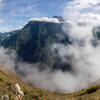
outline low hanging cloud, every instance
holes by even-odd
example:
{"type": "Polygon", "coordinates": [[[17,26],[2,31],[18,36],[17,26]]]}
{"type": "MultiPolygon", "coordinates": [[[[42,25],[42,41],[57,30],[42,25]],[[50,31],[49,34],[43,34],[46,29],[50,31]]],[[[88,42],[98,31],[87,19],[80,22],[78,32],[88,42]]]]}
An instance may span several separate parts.
{"type": "Polygon", "coordinates": [[[42,71],[41,71],[36,67],[41,65],[39,64],[41,63],[34,64],[30,64],[26,62],[21,62],[23,61],[16,62],[16,54],[13,50],[12,52],[7,49],[1,48],[0,51],[0,57],[1,55],[0,61],[7,66],[15,71],[17,65],[17,70],[31,83],[41,88],[52,91],[62,92],[66,93],[67,92],[74,92],[86,87],[91,83],[99,79],[100,77],[100,60],[99,62],[100,56],[100,41],[96,36],[95,38],[94,33],[98,32],[100,24],[100,16],[99,12],[100,6],[99,8],[100,2],[100,1],[96,0],[90,0],[92,1],[86,0],[73,0],[68,2],[67,2],[64,8],[64,18],[66,19],[66,23],[64,23],[63,29],[68,36],[71,42],[71,44],[63,45],[65,44],[56,44],[56,43],[51,46],[51,49],[52,51],[56,49],[58,50],[58,54],[61,59],[68,63],[72,67],[72,71],[67,71],[63,72],[59,70],[51,71],[49,68],[42,71]],[[93,29],[96,28],[97,26],[97,28],[93,34],[93,29]],[[94,45],[93,40],[94,42],[94,39],[97,44],[94,45]]]}
{"type": "Polygon", "coordinates": [[[3,48],[5,47],[0,47],[0,64],[2,64],[12,70],[16,69],[15,68],[15,64],[16,58],[17,56],[15,51],[13,50],[3,48]]]}
{"type": "Polygon", "coordinates": [[[32,18],[29,20],[34,21],[41,21],[44,22],[42,21],[46,22],[50,22],[59,23],[59,20],[55,18],[52,18],[44,17],[42,18],[32,18]]]}
{"type": "MultiPolygon", "coordinates": [[[[26,80],[30,83],[40,88],[41,88],[51,91],[56,92],[54,91],[59,92],[64,92],[62,93],[69,92],[73,92],[71,91],[74,87],[75,91],[76,89],[78,90],[77,86],[75,89],[74,86],[68,87],[71,83],[69,82],[72,81],[73,81],[73,79],[74,75],[70,74],[72,73],[66,72],[65,73],[59,70],[58,72],[58,70],[54,71],[52,71],[48,68],[42,71],[41,72],[38,68],[39,65],[40,67],[40,63],[35,64],[31,64],[26,62],[18,61],[16,60],[17,56],[15,52],[15,51],[3,48],[4,47],[0,47],[0,64],[2,64],[6,66],[8,68],[12,70],[21,74],[25,79],[26,80]],[[69,77],[70,77],[70,79],[66,78],[69,77]],[[17,70],[16,68],[17,65],[17,70]]],[[[75,86],[78,85],[79,89],[81,87],[80,84],[77,84],[77,79],[75,80],[74,80],[74,84],[75,86]]]]}
{"type": "Polygon", "coordinates": [[[66,22],[63,28],[65,32],[69,37],[71,41],[71,44],[67,45],[68,46],[61,44],[54,44],[54,46],[53,47],[57,49],[60,57],[65,60],[71,65],[73,71],[74,72],[70,73],[70,76],[64,73],[66,76],[65,80],[69,80],[65,87],[69,92],[77,91],[78,88],[79,90],[87,86],[91,83],[100,78],[100,60],[99,62],[100,56],[100,41],[94,36],[93,29],[97,29],[95,33],[95,34],[98,33],[99,27],[97,26],[100,26],[100,18],[99,9],[100,1],[96,0],[90,0],[92,1],[86,0],[73,0],[68,2],[67,2],[65,7],[64,10],[64,16],[66,20],[66,22]],[[98,41],[98,45],[94,45],[93,40],[98,41]],[[66,87],[69,87],[69,89],[67,88],[66,87]],[[69,25],[70,27],[67,26],[69,25]],[[70,84],[68,84],[69,82],[70,84]],[[80,85],[81,83],[81,87],[80,85]],[[71,79],[73,80],[70,80],[71,79]]]}

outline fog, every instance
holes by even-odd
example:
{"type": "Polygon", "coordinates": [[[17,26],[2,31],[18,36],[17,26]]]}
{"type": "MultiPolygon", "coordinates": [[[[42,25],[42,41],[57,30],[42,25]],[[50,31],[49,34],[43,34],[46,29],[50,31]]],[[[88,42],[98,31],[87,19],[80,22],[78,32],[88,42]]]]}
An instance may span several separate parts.
{"type": "MultiPolygon", "coordinates": [[[[40,70],[36,67],[39,66],[39,63],[35,64],[30,64],[26,62],[20,61],[16,63],[17,54],[12,50],[10,52],[9,49],[6,49],[2,47],[0,49],[0,62],[4,64],[5,64],[5,66],[16,71],[15,69],[17,63],[18,71],[19,69],[20,73],[23,73],[25,79],[29,81],[31,83],[40,88],[45,88],[43,89],[49,90],[55,92],[61,92],[66,93],[78,91],[86,87],[91,83],[99,79],[100,77],[100,43],[99,39],[94,36],[93,32],[93,28],[99,26],[100,26],[100,16],[99,11],[100,9],[99,4],[100,6],[100,1],[96,0],[90,0],[92,1],[86,0],[73,0],[66,3],[64,8],[63,15],[66,20],[66,22],[63,26],[63,31],[64,29],[66,36],[67,34],[70,39],[71,42],[72,43],[67,45],[54,43],[51,47],[51,49],[52,51],[56,49],[58,50],[58,54],[61,59],[65,61],[71,65],[72,69],[72,71],[71,72],[65,71],[67,72],[63,72],[59,70],[56,70],[52,72],[51,71],[49,68],[44,70],[45,71],[38,71],[40,70]],[[94,45],[93,41],[95,41],[95,45],[94,45]],[[70,27],[67,26],[69,25],[70,27]]],[[[98,32],[98,29],[94,31],[98,32]]]]}

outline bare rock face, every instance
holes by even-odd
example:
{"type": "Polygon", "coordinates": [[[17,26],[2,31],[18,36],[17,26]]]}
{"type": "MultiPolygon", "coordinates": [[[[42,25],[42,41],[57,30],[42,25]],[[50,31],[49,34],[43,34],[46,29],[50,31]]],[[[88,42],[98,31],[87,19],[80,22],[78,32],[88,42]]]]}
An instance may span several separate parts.
{"type": "Polygon", "coordinates": [[[5,96],[4,94],[1,98],[3,99],[1,100],[9,100],[9,97],[7,93],[5,96]]]}
{"type": "Polygon", "coordinates": [[[14,87],[16,92],[16,93],[22,96],[24,96],[24,94],[20,87],[18,83],[17,84],[16,83],[14,87]]]}
{"type": "MultiPolygon", "coordinates": [[[[47,68],[56,69],[60,69],[66,71],[64,70],[70,69],[70,66],[67,64],[66,64],[60,60],[58,60],[59,54],[57,49],[53,51],[50,49],[54,48],[52,46],[55,44],[61,44],[66,45],[70,43],[70,40],[66,33],[63,31],[63,27],[64,23],[58,23],[43,21],[33,21],[37,19],[32,20],[27,24],[20,30],[11,34],[11,35],[2,41],[2,43],[0,43],[0,45],[6,48],[14,49],[16,52],[20,60],[21,59],[27,62],[36,64],[38,63],[41,65],[39,66],[35,66],[42,70],[43,69],[47,68]]],[[[59,20],[59,21],[63,21],[63,18],[60,16],[55,16],[53,17],[59,20]]],[[[18,73],[22,75],[22,72],[18,72],[20,71],[17,69],[16,69],[18,73]]],[[[40,18],[39,20],[41,20],[40,18]]]]}

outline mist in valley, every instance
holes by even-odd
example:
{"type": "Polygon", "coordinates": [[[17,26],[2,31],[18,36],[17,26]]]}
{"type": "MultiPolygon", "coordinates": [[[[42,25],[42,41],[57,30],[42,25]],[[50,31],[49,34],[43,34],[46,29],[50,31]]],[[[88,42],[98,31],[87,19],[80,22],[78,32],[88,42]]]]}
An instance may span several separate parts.
{"type": "Polygon", "coordinates": [[[30,63],[21,61],[17,61],[17,57],[18,57],[15,51],[13,50],[5,49],[4,47],[0,47],[0,63],[3,64],[10,69],[16,72],[18,72],[22,73],[23,77],[27,80],[32,84],[40,88],[42,88],[50,91],[57,92],[66,93],[78,91],[86,87],[93,82],[99,79],[100,77],[100,41],[97,36],[96,33],[100,32],[98,25],[99,27],[100,25],[100,16],[99,12],[100,8],[100,1],[96,0],[90,0],[92,1],[86,0],[73,0],[66,3],[63,9],[63,16],[66,21],[63,25],[63,30],[65,33],[69,38],[71,43],[66,45],[61,43],[55,43],[50,46],[51,51],[54,53],[56,53],[53,51],[57,50],[58,54],[62,61],[68,63],[71,67],[72,71],[67,71],[55,70],[53,71],[49,68],[47,68],[42,71],[38,69],[38,66],[41,66],[39,62],[35,64],[30,63]],[[17,70],[16,68],[17,65],[17,70]]]}

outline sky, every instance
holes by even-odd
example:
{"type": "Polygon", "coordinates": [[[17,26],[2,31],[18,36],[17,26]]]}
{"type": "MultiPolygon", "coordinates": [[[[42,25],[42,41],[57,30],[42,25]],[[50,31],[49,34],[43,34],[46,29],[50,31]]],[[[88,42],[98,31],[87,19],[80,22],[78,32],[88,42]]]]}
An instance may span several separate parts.
{"type": "Polygon", "coordinates": [[[44,17],[48,16],[51,17],[55,15],[62,15],[62,11],[63,7],[67,1],[71,1],[69,0],[0,0],[0,32],[10,31],[15,29],[19,29],[19,28],[24,26],[29,20],[30,19],[36,17],[44,17]]]}
{"type": "MultiPolygon", "coordinates": [[[[60,15],[64,14],[63,16],[67,19],[67,23],[69,20],[69,24],[71,27],[66,26],[66,24],[65,24],[63,29],[69,38],[69,40],[72,40],[72,43],[68,45],[59,44],[55,44],[52,46],[52,50],[54,49],[58,51],[57,56],[59,55],[61,58],[62,62],[66,62],[71,66],[74,73],[70,72],[64,72],[64,73],[60,71],[50,73],[51,71],[44,70],[41,74],[37,69],[32,69],[36,67],[31,67],[35,65],[32,65],[25,63],[24,64],[20,62],[19,65],[20,70],[26,74],[26,78],[31,81],[37,85],[42,87],[43,88],[48,89],[53,91],[57,91],[74,92],[82,88],[89,86],[89,84],[96,80],[100,79],[100,41],[97,37],[95,38],[94,39],[93,31],[92,29],[97,26],[100,26],[100,0],[69,0],[70,2],[63,0],[0,0],[0,30],[2,31],[14,29],[18,27],[22,26],[29,21],[30,18],[37,17],[60,15]],[[96,44],[94,47],[93,42],[93,40],[96,44]],[[38,84],[41,83],[43,84],[38,84]]],[[[11,68],[11,64],[13,69],[15,63],[16,66],[16,60],[14,63],[12,60],[15,60],[13,54],[9,54],[11,58],[10,60],[9,55],[7,57],[8,51],[1,49],[0,50],[0,61],[5,63],[6,60],[6,65],[11,68]],[[11,55],[13,55],[13,57],[11,57],[11,55]],[[7,61],[9,62],[11,63],[7,63],[7,61]],[[5,54],[5,52],[6,53],[6,57],[5,54]]],[[[99,31],[97,27],[96,32],[98,32],[99,31]]]]}

